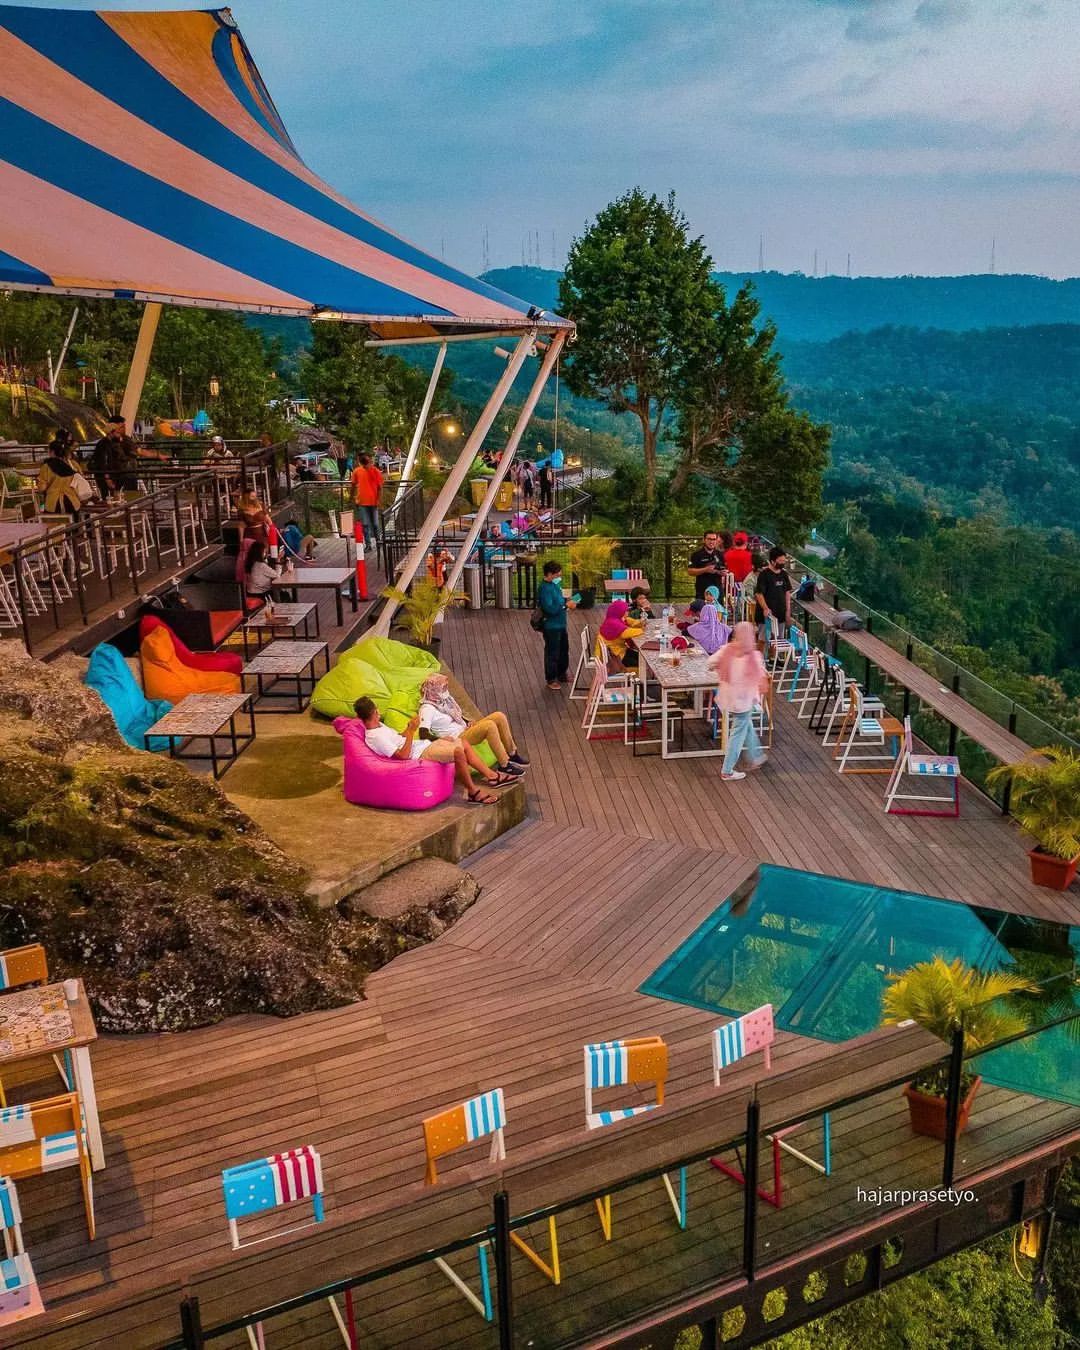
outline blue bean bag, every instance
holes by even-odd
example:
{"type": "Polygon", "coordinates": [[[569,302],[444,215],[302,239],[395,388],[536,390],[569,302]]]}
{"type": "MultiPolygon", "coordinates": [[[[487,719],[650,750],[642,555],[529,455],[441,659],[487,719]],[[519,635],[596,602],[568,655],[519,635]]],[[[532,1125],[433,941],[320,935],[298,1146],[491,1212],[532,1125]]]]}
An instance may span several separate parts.
{"type": "Polygon", "coordinates": [[[101,643],[91,652],[85,683],[97,692],[111,712],[122,737],[130,745],[140,749],[168,750],[168,738],[152,737],[148,748],[144,741],[144,732],[171,709],[172,705],[164,700],[148,700],[117,648],[108,643],[101,643]]]}

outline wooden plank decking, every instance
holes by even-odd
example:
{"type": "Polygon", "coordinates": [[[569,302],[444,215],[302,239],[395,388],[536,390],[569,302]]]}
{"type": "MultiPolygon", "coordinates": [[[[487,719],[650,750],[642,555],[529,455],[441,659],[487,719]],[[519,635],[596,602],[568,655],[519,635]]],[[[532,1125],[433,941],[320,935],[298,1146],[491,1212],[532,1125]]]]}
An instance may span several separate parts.
{"type": "MultiPolygon", "coordinates": [[[[736,785],[719,782],[719,762],[634,759],[620,742],[582,742],[580,707],[543,688],[539,641],[522,613],[455,614],[447,624],[442,655],[483,709],[506,709],[531,755],[529,821],[473,858],[482,898],[441,940],[397,960],[370,979],[363,1003],[287,1021],[249,1017],[179,1036],[103,1039],[94,1055],[108,1168],[95,1178],[100,1237],[87,1246],[75,1178],[62,1172],[21,1186],[27,1238],[51,1316],[8,1339],[54,1350],[119,1343],[137,1350],[178,1334],[176,1303],[186,1282],[200,1295],[207,1323],[246,1312],[320,1281],[365,1270],[488,1222],[489,1170],[448,1159],[439,1189],[423,1191],[421,1117],[489,1086],[503,1085],[510,1117],[506,1143],[522,1197],[575,1195],[589,1186],[587,1170],[573,1185],[573,1151],[596,1146],[582,1127],[581,1044],[590,1039],[658,1031],[672,1046],[671,1109],[694,1111],[710,1098],[707,1033],[716,1016],[637,994],[637,986],[761,860],[1077,923],[1080,897],[1038,890],[1029,882],[1024,839],[988,802],[965,788],[959,821],[886,817],[881,808],[882,779],[838,776],[827,753],[781,703],[775,749],[769,769],[736,785]],[[323,1151],[328,1221],[324,1229],[231,1258],[222,1214],[221,1167],[309,1140],[323,1151]],[[64,1328],[58,1319],[119,1297],[146,1300],[127,1312],[64,1328]],[[564,1160],[536,1181],[537,1157],[554,1148],[564,1160]]],[[[515,1304],[535,1346],[548,1345],[617,1307],[625,1314],[649,1297],[673,1294],[738,1259],[739,1189],[703,1165],[691,1172],[691,1226],[681,1234],[658,1184],[638,1186],[616,1198],[616,1242],[604,1244],[590,1209],[573,1210],[560,1224],[565,1283],[556,1291],[526,1261],[515,1259],[515,1304]]],[[[838,1170],[828,1181],[793,1162],[784,1172],[792,1190],[784,1210],[763,1219],[763,1239],[782,1251],[834,1215],[837,1224],[867,1218],[854,1186],[935,1180],[938,1147],[912,1138],[898,1093],[892,1089],[839,1112],[833,1128],[838,1170]]],[[[384,1281],[356,1302],[364,1346],[492,1345],[491,1331],[428,1265],[384,1281]]],[[[962,1172],[1080,1124],[1080,1110],[985,1087],[973,1128],[964,1138],[962,1172]]],[[[859,1049],[780,1034],[774,1073],[826,1064],[837,1083],[859,1072],[859,1049]]],[[[325,1306],[315,1306],[273,1327],[272,1348],[341,1344],[325,1306]]],[[[636,1122],[609,1145],[630,1175],[652,1124],[636,1122]]],[[[732,1072],[728,1092],[741,1104],[760,1067],[732,1072]]],[[[530,1235],[542,1253],[546,1235],[538,1224],[530,1235]]],[[[811,1153],[819,1144],[813,1125],[805,1133],[811,1153]]]]}

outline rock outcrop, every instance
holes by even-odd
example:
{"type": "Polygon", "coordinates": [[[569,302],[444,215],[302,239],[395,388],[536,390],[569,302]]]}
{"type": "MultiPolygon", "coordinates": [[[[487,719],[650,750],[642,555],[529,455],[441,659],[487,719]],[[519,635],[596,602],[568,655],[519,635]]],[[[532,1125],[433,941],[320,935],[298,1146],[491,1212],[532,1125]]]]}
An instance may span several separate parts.
{"type": "Polygon", "coordinates": [[[58,978],[79,974],[86,984],[101,1031],[181,1030],[243,1012],[288,1015],[337,1005],[361,997],[365,975],[401,952],[439,935],[476,897],[476,884],[457,868],[437,882],[429,876],[415,886],[398,877],[396,912],[366,913],[358,896],[322,912],[305,894],[306,877],[211,780],[192,775],[182,764],[126,747],[99,698],[79,682],[76,658],[46,666],[27,657],[18,643],[0,643],[0,940],[3,948],[40,940],[58,978]]]}

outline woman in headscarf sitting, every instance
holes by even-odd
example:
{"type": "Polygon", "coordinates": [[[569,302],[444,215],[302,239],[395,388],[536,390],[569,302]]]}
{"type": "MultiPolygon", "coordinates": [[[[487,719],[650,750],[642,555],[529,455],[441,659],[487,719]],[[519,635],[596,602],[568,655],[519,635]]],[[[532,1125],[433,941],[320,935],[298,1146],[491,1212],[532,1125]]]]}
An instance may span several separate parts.
{"type": "Polygon", "coordinates": [[[604,620],[600,627],[595,652],[597,658],[602,660],[601,639],[610,654],[622,669],[635,669],[638,664],[639,655],[633,645],[634,641],[642,636],[645,630],[644,621],[634,621],[628,618],[629,604],[624,600],[616,600],[608,606],[604,620]]]}
{"type": "Polygon", "coordinates": [[[459,737],[474,747],[485,740],[495,756],[499,771],[504,774],[523,775],[529,759],[520,754],[506,715],[498,710],[471,722],[450,691],[448,677],[440,673],[429,676],[422,686],[419,713],[421,731],[431,739],[459,737]]]}
{"type": "Polygon", "coordinates": [[[38,472],[37,487],[44,497],[43,504],[45,512],[76,514],[93,494],[76,457],[73,436],[66,428],[59,428],[49,446],[49,453],[38,472]]]}
{"type": "Polygon", "coordinates": [[[705,602],[695,623],[686,628],[687,634],[698,642],[707,654],[711,655],[727,644],[731,631],[727,624],[720,617],[719,601],[720,597],[718,588],[710,585],[705,592],[705,602]]]}

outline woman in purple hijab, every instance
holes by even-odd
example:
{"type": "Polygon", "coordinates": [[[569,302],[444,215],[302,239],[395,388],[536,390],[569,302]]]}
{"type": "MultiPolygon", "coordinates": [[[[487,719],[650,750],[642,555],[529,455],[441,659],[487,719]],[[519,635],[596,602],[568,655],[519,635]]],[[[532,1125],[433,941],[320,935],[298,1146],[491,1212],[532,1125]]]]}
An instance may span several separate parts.
{"type": "Polygon", "coordinates": [[[708,655],[713,654],[728,643],[731,631],[729,627],[721,620],[718,606],[719,600],[719,589],[711,585],[705,592],[705,602],[697,622],[688,627],[687,634],[696,640],[708,655]]]}

